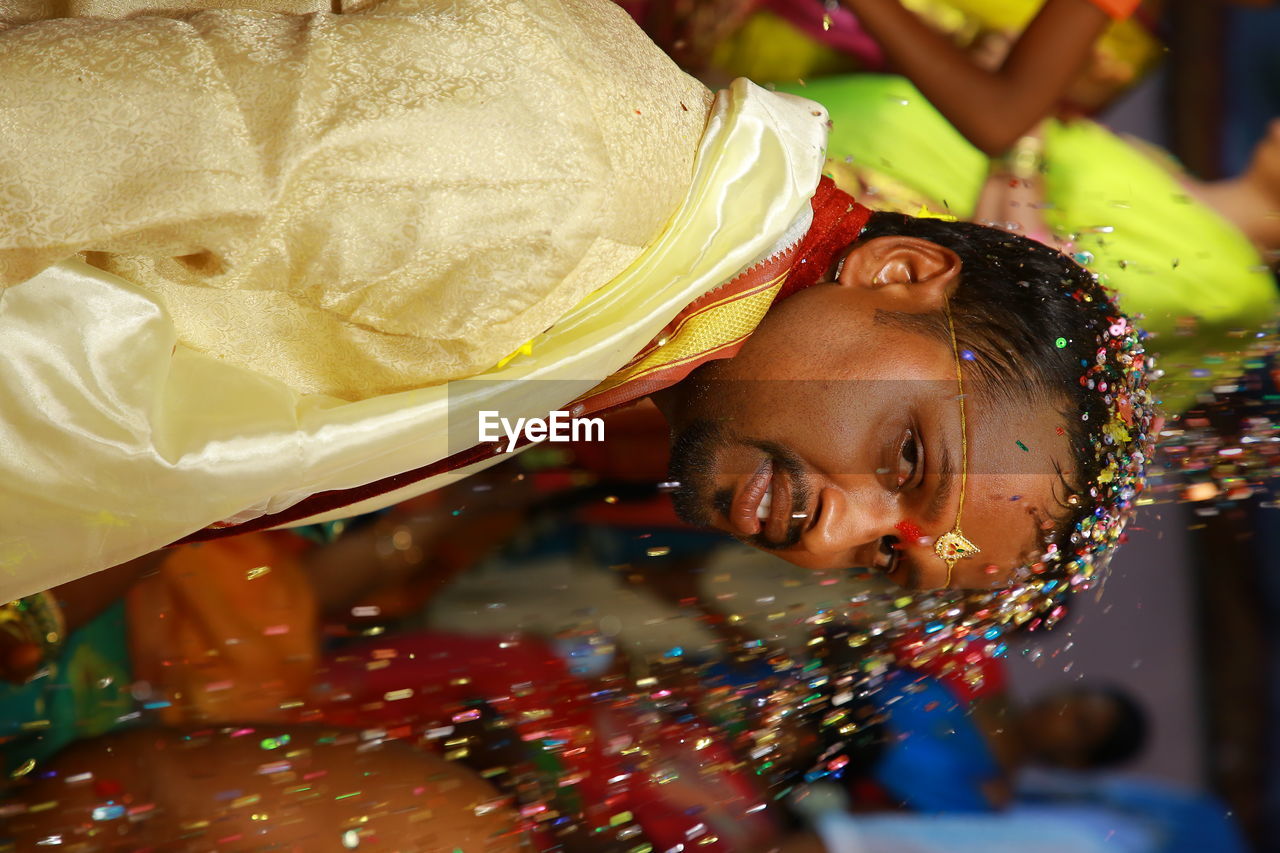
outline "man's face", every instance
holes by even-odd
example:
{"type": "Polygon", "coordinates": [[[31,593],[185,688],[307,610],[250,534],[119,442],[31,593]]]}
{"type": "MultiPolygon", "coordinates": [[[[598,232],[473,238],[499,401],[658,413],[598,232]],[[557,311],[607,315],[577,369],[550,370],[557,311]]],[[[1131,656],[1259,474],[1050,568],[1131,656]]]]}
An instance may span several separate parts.
{"type": "MultiPolygon", "coordinates": [[[[920,314],[939,310],[958,280],[959,260],[948,250],[914,238],[884,237],[862,244],[847,256],[838,281],[812,286],[773,308],[736,357],[708,364],[659,400],[673,431],[672,478],[682,483],[673,498],[687,521],[718,528],[804,568],[878,567],[904,588],[939,588],[948,585],[948,566],[934,553],[933,540],[954,527],[960,500],[963,444],[954,355],[949,345],[885,318],[885,312],[920,314]]],[[[1039,549],[1043,533],[1064,497],[1054,463],[1069,471],[1070,456],[1062,417],[1050,403],[1017,406],[997,403],[979,390],[974,366],[961,360],[965,377],[968,469],[961,527],[982,552],[956,563],[950,586],[973,589],[1000,586],[1039,549]]]]}

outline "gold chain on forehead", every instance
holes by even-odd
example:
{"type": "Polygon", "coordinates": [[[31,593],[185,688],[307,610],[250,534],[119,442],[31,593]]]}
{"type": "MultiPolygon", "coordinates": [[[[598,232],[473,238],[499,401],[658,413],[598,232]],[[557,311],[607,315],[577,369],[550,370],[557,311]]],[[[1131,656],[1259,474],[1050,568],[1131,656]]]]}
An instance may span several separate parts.
{"type": "Polygon", "coordinates": [[[944,306],[955,360],[962,439],[960,491],[956,519],[953,529],[939,537],[935,543],[935,552],[947,565],[946,587],[951,588],[954,566],[959,560],[980,553],[980,549],[964,536],[961,529],[961,520],[967,484],[967,430],[965,398],[961,368],[961,361],[948,299],[944,306]]]}

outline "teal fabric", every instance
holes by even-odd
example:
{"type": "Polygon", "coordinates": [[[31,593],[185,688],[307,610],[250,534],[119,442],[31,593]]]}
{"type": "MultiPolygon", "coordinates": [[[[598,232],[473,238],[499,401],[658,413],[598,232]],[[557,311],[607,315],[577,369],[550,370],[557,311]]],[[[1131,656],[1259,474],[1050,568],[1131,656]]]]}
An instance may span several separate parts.
{"type": "Polygon", "coordinates": [[[58,660],[53,663],[48,674],[26,685],[0,684],[0,753],[3,759],[6,780],[29,761],[42,762],[75,740],[96,736],[127,725],[129,721],[120,719],[133,711],[133,700],[129,691],[132,679],[127,643],[124,601],[118,601],[92,621],[71,634],[58,660]]]}

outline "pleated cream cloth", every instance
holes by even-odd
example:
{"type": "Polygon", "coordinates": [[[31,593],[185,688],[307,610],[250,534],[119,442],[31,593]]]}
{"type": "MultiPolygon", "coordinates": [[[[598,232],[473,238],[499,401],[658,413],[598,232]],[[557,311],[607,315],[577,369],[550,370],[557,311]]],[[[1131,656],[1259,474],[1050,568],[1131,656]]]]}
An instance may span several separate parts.
{"type": "Polygon", "coordinates": [[[391,0],[336,14],[285,1],[269,8],[172,12],[172,6],[87,2],[52,20],[42,4],[0,2],[0,273],[0,599],[29,593],[145,553],[212,523],[279,511],[318,491],[350,488],[430,463],[475,442],[475,412],[493,407],[512,417],[544,416],[618,369],[685,304],[767,253],[802,224],[822,166],[826,116],[815,104],[739,83],[716,99],[671,64],[614,4],[599,0],[391,0]],[[495,366],[531,338],[535,349],[495,366]]]}

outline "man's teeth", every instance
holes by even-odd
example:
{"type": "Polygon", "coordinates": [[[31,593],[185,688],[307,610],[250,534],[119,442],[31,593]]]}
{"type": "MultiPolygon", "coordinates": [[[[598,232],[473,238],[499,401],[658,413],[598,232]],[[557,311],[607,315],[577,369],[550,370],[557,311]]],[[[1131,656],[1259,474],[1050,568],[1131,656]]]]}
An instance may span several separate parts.
{"type": "Polygon", "coordinates": [[[757,519],[763,522],[769,518],[772,498],[772,484],[767,489],[758,506],[757,511],[757,519]]]}

